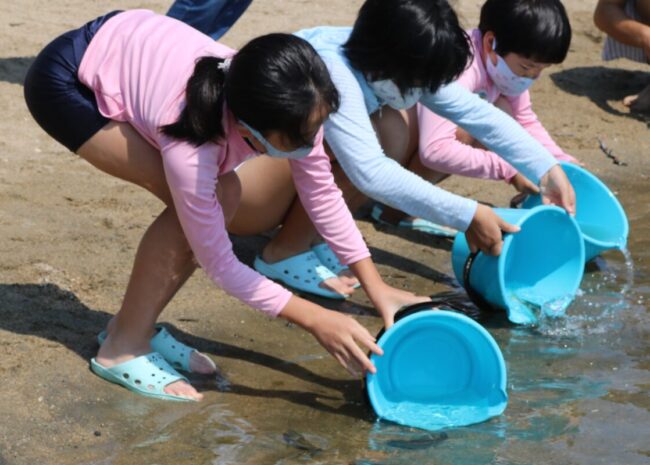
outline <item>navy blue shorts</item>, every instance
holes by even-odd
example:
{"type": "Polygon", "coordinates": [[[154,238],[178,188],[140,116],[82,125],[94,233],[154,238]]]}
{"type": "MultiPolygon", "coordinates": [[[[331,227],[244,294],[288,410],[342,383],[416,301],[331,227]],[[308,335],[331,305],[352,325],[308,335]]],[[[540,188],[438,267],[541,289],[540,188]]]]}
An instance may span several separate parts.
{"type": "Polygon", "coordinates": [[[55,39],[41,51],[27,72],[24,84],[24,94],[28,109],[36,121],[49,135],[74,152],[110,121],[100,114],[94,93],[79,80],[78,73],[80,63],[89,43],[98,30],[106,21],[121,11],[114,11],[98,18],[78,29],[67,32],[55,39]]]}

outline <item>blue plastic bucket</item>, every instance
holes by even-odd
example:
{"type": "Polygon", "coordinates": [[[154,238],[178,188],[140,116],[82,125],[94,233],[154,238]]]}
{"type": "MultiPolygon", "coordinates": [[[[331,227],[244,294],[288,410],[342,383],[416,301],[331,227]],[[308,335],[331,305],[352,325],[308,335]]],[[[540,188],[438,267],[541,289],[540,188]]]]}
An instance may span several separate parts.
{"type": "Polygon", "coordinates": [[[540,315],[555,317],[563,314],[578,290],[584,271],[584,242],[577,222],[562,209],[554,206],[540,206],[530,209],[495,209],[496,213],[507,222],[520,226],[521,230],[517,233],[505,235],[502,253],[497,257],[481,253],[471,254],[464,234],[457,235],[452,248],[452,265],[456,278],[465,287],[473,301],[480,306],[506,310],[510,321],[520,324],[535,324],[540,315]]]}
{"type": "Polygon", "coordinates": [[[507,404],[506,382],[507,378],[505,363],[500,349],[489,333],[475,321],[461,314],[443,310],[432,310],[430,305],[428,310],[419,311],[399,320],[379,338],[378,345],[385,351],[383,356],[372,355],[371,359],[377,369],[377,374],[368,374],[366,380],[367,394],[373,409],[380,418],[400,424],[432,431],[446,428],[463,426],[484,421],[503,412],[507,404]]]}
{"type": "MultiPolygon", "coordinates": [[[[604,251],[611,249],[622,249],[626,246],[629,230],[629,225],[627,217],[619,201],[604,183],[594,175],[585,169],[577,165],[569,163],[561,163],[564,170],[576,193],[576,220],[580,226],[585,244],[585,262],[590,260],[604,251]]],[[[530,208],[541,204],[541,199],[539,195],[527,197],[521,207],[530,208]]]]}

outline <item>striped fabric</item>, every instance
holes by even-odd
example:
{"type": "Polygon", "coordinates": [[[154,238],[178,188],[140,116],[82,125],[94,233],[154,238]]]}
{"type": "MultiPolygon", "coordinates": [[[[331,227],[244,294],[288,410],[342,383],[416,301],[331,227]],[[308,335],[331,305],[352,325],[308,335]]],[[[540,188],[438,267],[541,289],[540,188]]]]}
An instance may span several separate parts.
{"type": "MultiPolygon", "coordinates": [[[[603,60],[608,61],[620,58],[627,58],[627,59],[642,63],[649,63],[648,58],[642,49],[621,43],[612,38],[607,35],[602,54],[603,60]]],[[[640,22],[640,19],[635,9],[635,0],[627,0],[625,7],[625,13],[631,18],[640,22]]]]}

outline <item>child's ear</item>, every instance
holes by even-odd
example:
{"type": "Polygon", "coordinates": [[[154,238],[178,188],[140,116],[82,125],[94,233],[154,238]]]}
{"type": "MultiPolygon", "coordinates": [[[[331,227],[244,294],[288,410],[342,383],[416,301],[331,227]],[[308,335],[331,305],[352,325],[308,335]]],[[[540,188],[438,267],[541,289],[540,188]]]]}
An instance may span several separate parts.
{"type": "Polygon", "coordinates": [[[496,52],[494,52],[495,42],[495,34],[491,31],[487,31],[483,36],[482,40],[483,54],[487,59],[491,59],[494,65],[496,63],[496,52]]]}

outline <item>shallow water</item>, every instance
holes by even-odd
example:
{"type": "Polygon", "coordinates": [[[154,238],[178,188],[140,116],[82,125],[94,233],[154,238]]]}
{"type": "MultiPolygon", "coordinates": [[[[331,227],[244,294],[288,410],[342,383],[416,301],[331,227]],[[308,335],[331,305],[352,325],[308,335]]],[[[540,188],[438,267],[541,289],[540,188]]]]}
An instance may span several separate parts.
{"type": "Polygon", "coordinates": [[[639,272],[636,276],[643,282],[635,282],[630,256],[609,251],[606,256],[589,265],[591,269],[585,276],[580,294],[562,318],[541,318],[537,327],[488,328],[502,349],[507,364],[510,402],[504,414],[485,423],[446,431],[448,439],[435,445],[435,450],[406,450],[391,446],[390,441],[398,435],[403,444],[408,444],[408,436],[417,441],[418,432],[408,432],[396,426],[379,423],[370,431],[370,448],[387,454],[381,461],[362,461],[357,463],[407,464],[412,463],[441,464],[508,464],[512,465],[558,463],[601,464],[650,464],[648,434],[650,426],[648,391],[650,386],[648,332],[649,327],[645,302],[648,297],[647,274],[639,272]]]}
{"type": "MultiPolygon", "coordinates": [[[[638,197],[636,205],[628,205],[628,211],[635,211],[628,252],[610,251],[588,264],[580,291],[563,316],[540,318],[538,325],[527,327],[511,325],[505,317],[468,312],[488,329],[499,345],[507,363],[509,404],[502,415],[480,424],[431,432],[373,419],[359,382],[348,380],[315,345],[312,352],[284,355],[287,365],[294,363],[304,368],[286,372],[268,370],[243,362],[232,371],[234,379],[220,387],[219,402],[205,403],[177,412],[173,418],[155,417],[158,425],[144,432],[138,443],[124,448],[129,459],[142,458],[144,463],[257,464],[450,465],[598,464],[637,465],[650,464],[650,401],[647,394],[650,388],[650,322],[646,302],[650,297],[649,254],[650,220],[647,202],[638,197]],[[141,457],[133,453],[146,450],[141,457]],[[304,376],[309,371],[318,375],[304,376]]],[[[456,305],[464,299],[458,290],[456,305]]],[[[121,463],[119,454],[112,463],[121,463]]]]}
{"type": "Polygon", "coordinates": [[[411,402],[399,402],[387,407],[381,416],[385,419],[393,421],[402,424],[406,423],[410,426],[423,429],[429,431],[435,431],[445,429],[453,425],[460,426],[475,423],[477,418],[487,418],[493,415],[483,399],[476,398],[472,400],[468,399],[469,405],[426,404],[411,402]]]}

